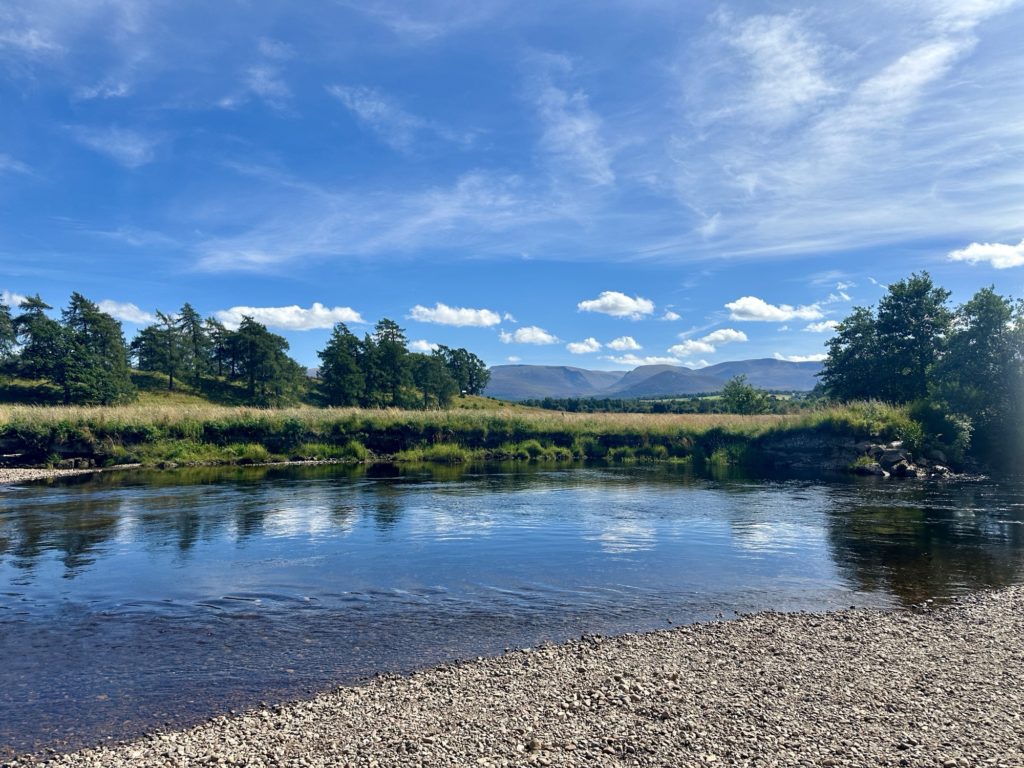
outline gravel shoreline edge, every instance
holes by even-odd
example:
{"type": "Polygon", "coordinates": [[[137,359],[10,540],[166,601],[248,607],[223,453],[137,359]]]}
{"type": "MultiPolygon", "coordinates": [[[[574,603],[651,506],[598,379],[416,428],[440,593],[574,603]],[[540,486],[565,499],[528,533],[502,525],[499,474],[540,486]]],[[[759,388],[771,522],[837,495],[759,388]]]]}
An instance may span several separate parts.
{"type": "Polygon", "coordinates": [[[152,734],[131,742],[59,755],[25,756],[3,764],[8,767],[42,764],[73,767],[241,765],[252,766],[628,765],[647,766],[731,765],[742,766],[1024,766],[1024,586],[966,596],[947,606],[921,611],[848,610],[826,614],[760,613],[735,619],[610,638],[595,637],[432,668],[404,676],[382,676],[362,686],[339,688],[302,701],[215,718],[190,729],[152,734]]]}

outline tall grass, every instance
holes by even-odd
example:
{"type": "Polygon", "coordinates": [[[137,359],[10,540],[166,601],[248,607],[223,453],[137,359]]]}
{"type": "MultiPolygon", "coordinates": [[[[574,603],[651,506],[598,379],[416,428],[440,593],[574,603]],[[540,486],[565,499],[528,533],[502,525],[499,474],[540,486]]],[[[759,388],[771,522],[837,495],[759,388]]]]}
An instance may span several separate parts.
{"type": "Polygon", "coordinates": [[[871,402],[826,408],[792,415],[666,414],[575,414],[517,409],[426,411],[296,408],[277,410],[189,403],[103,407],[0,406],[0,449],[7,453],[18,452],[37,459],[52,455],[92,456],[107,463],[139,459],[151,463],[177,443],[174,461],[187,461],[191,452],[197,461],[217,461],[228,448],[237,453],[241,446],[262,446],[268,458],[315,457],[365,460],[369,455],[459,461],[482,457],[538,460],[584,458],[659,460],[710,456],[721,450],[732,456],[740,446],[795,432],[818,432],[857,438],[903,438],[921,430],[904,409],[871,402]]]}

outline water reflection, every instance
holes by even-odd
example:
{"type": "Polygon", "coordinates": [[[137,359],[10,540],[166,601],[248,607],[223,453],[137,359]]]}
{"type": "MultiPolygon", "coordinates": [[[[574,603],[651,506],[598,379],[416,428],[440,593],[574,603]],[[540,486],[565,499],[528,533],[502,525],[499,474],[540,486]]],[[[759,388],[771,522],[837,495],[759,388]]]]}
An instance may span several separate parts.
{"type": "Polygon", "coordinates": [[[109,735],[126,736],[161,720],[187,720],[267,698],[290,696],[385,669],[398,669],[592,632],[621,632],[707,618],[732,610],[827,609],[856,604],[909,604],[1024,580],[1024,485],[1018,481],[951,486],[855,481],[763,480],[722,472],[703,477],[683,467],[497,466],[480,467],[279,467],[108,474],[85,480],[0,489],[0,704],[0,752],[50,743],[81,743],[109,735]]]}

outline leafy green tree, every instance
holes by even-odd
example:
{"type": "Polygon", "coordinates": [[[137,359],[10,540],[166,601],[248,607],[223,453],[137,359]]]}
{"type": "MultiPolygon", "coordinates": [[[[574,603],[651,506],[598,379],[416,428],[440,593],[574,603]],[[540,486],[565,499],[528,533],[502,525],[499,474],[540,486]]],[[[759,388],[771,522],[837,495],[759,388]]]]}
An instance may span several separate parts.
{"type": "Polygon", "coordinates": [[[975,442],[982,450],[992,451],[1011,439],[1022,423],[1021,394],[1024,389],[1024,305],[999,295],[991,287],[980,290],[967,302],[957,309],[953,319],[945,356],[935,367],[932,383],[932,397],[950,411],[970,416],[975,432],[975,442]]]}
{"type": "Polygon", "coordinates": [[[723,387],[720,398],[724,410],[729,413],[746,414],[758,414],[767,412],[770,406],[767,394],[749,384],[745,375],[738,375],[729,380],[723,387]]]}
{"type": "Polygon", "coordinates": [[[209,348],[211,371],[215,371],[215,375],[220,378],[234,371],[232,356],[232,339],[233,333],[226,328],[222,323],[214,318],[207,318],[204,323],[206,336],[209,341],[209,348]]]}
{"type": "Polygon", "coordinates": [[[888,292],[879,303],[875,327],[879,371],[875,385],[877,398],[896,403],[906,403],[925,398],[928,394],[928,382],[932,367],[940,361],[953,316],[946,306],[950,292],[935,285],[927,272],[921,272],[889,286],[888,292]]]}
{"type": "Polygon", "coordinates": [[[852,313],[837,326],[835,335],[827,342],[828,354],[819,378],[830,396],[844,401],[877,398],[879,391],[877,380],[880,372],[875,318],[871,310],[863,307],[855,307],[852,313]]]}
{"type": "Polygon", "coordinates": [[[451,374],[442,357],[437,355],[411,354],[409,358],[412,378],[415,386],[420,392],[422,396],[422,407],[426,409],[432,406],[441,407],[447,407],[459,392],[458,383],[451,374]]]}
{"type": "Polygon", "coordinates": [[[363,369],[366,352],[360,339],[351,332],[344,323],[338,323],[334,327],[330,338],[325,348],[317,353],[321,361],[319,372],[320,388],[325,404],[332,406],[353,406],[362,403],[366,394],[366,376],[363,369]]]}
{"type": "Polygon", "coordinates": [[[442,345],[433,353],[443,360],[449,372],[457,383],[460,392],[472,395],[481,395],[490,379],[490,373],[485,362],[476,355],[463,348],[453,349],[442,345]]]}

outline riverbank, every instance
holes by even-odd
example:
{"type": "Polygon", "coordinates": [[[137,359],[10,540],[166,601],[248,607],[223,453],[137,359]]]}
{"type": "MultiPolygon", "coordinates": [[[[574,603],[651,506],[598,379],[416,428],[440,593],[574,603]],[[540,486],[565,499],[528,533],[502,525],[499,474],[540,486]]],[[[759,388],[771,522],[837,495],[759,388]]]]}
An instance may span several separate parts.
{"type": "Polygon", "coordinates": [[[743,464],[843,471],[866,457],[870,447],[902,441],[907,451],[923,452],[920,428],[904,410],[877,403],[860,403],[790,415],[560,414],[536,411],[411,411],[307,408],[274,410],[204,406],[132,406],[104,408],[0,406],[0,453],[18,458],[9,463],[74,468],[140,463],[145,466],[247,464],[304,460],[324,460],[462,463],[472,461],[561,461],[578,460],[687,462],[696,465],[743,464]]]}
{"type": "Polygon", "coordinates": [[[154,734],[129,744],[11,762],[8,767],[40,763],[69,767],[244,765],[249,766],[592,765],[923,766],[1024,766],[1024,646],[1024,586],[965,598],[949,607],[920,612],[847,611],[830,614],[760,614],[727,621],[609,639],[594,638],[433,669],[406,677],[388,676],[357,688],[344,688],[304,701],[215,719],[190,730],[154,734]]]}

